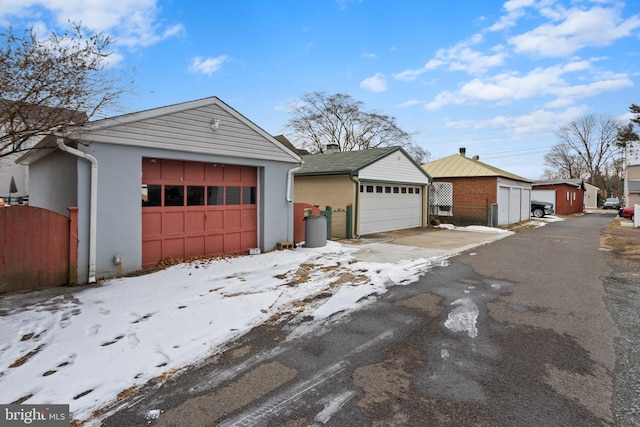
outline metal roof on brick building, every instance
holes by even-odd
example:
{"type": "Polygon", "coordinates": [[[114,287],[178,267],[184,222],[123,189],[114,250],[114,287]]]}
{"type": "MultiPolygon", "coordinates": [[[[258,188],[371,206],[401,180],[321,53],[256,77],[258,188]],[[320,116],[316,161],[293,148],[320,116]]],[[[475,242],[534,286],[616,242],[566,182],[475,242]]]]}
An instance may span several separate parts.
{"type": "Polygon", "coordinates": [[[473,177],[502,177],[514,180],[532,183],[534,181],[489,165],[480,161],[475,157],[466,157],[461,149],[461,153],[448,156],[422,165],[422,167],[433,179],[446,178],[473,177]]]}

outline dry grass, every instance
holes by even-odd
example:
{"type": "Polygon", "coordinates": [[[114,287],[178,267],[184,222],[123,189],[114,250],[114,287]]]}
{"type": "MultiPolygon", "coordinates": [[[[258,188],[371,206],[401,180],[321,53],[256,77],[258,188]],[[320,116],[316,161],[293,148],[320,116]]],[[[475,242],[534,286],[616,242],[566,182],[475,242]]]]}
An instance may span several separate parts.
{"type": "Polygon", "coordinates": [[[531,220],[527,221],[519,222],[517,223],[508,225],[499,227],[499,228],[515,232],[519,232],[524,231],[531,229],[536,228],[539,226],[539,221],[531,220]]]}
{"type": "Polygon", "coordinates": [[[615,218],[610,224],[602,233],[600,244],[601,249],[613,252],[616,255],[629,261],[640,261],[640,230],[624,224],[629,224],[629,220],[615,218]]]}
{"type": "Polygon", "coordinates": [[[129,397],[135,394],[140,388],[139,386],[133,386],[129,388],[118,393],[117,397],[117,401],[120,401],[129,397]]]}
{"type": "Polygon", "coordinates": [[[10,365],[9,368],[15,368],[21,366],[27,362],[27,361],[40,352],[40,350],[44,347],[44,343],[38,347],[30,352],[19,358],[10,365]]]}

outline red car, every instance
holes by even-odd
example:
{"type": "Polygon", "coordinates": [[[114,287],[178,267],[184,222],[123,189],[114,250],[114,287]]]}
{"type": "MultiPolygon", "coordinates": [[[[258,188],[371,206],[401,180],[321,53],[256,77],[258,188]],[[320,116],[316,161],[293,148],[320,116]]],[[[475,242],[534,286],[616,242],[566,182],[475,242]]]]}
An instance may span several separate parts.
{"type": "Polygon", "coordinates": [[[628,206],[630,207],[625,207],[620,209],[619,212],[619,216],[624,218],[628,218],[632,220],[634,219],[634,206],[628,206]]]}

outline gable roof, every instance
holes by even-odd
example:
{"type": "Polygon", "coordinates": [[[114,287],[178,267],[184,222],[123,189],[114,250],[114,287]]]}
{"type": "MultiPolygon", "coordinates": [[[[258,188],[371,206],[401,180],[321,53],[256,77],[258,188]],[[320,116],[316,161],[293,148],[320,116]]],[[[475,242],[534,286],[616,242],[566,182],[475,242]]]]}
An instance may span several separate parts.
{"type": "Polygon", "coordinates": [[[538,186],[557,185],[565,185],[578,188],[582,187],[583,181],[579,180],[568,179],[564,180],[548,180],[536,181],[532,183],[532,187],[538,186]]]}
{"type": "Polygon", "coordinates": [[[514,180],[526,182],[533,182],[528,179],[481,162],[475,158],[470,158],[460,154],[455,154],[422,165],[423,169],[434,178],[474,177],[502,177],[514,180]]]}
{"type": "Polygon", "coordinates": [[[380,147],[370,149],[318,154],[308,155],[302,156],[303,164],[302,168],[294,174],[298,176],[329,175],[342,175],[344,174],[357,175],[360,170],[382,159],[387,156],[399,151],[406,156],[428,177],[427,173],[415,163],[401,147],[380,147]]]}
{"type": "MultiPolygon", "coordinates": [[[[300,163],[301,156],[289,146],[278,140],[241,114],[216,97],[205,98],[98,120],[66,129],[63,135],[67,140],[72,140],[164,149],[177,151],[245,157],[300,163]]],[[[29,153],[19,160],[25,162],[34,161],[29,153]]],[[[54,147],[55,143],[50,142],[48,146],[54,147]]]]}

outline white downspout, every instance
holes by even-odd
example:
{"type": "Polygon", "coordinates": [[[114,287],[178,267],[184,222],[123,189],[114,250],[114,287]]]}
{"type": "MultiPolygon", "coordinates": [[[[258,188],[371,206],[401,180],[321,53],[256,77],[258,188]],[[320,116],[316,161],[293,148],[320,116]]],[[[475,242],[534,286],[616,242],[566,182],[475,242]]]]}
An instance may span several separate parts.
{"type": "Polygon", "coordinates": [[[301,165],[297,167],[293,168],[288,171],[287,179],[286,196],[286,200],[290,203],[293,201],[291,191],[293,187],[293,177],[294,173],[302,169],[302,162],[301,165]]]}
{"type": "MultiPolygon", "coordinates": [[[[300,166],[293,168],[288,171],[287,178],[286,195],[286,199],[288,203],[292,203],[293,201],[292,191],[293,187],[294,173],[298,171],[302,168],[302,161],[300,166]]],[[[293,232],[294,227],[293,222],[293,217],[288,218],[292,218],[290,223],[288,224],[287,229],[288,236],[287,237],[287,241],[293,242],[294,239],[293,232]]]]}
{"type": "Polygon", "coordinates": [[[57,136],[57,145],[61,150],[76,156],[81,157],[91,162],[91,172],[90,205],[89,219],[90,223],[89,238],[89,268],[88,283],[95,283],[96,279],[96,246],[97,224],[97,197],[98,161],[94,156],[71,147],[64,144],[64,138],[57,136]]]}

